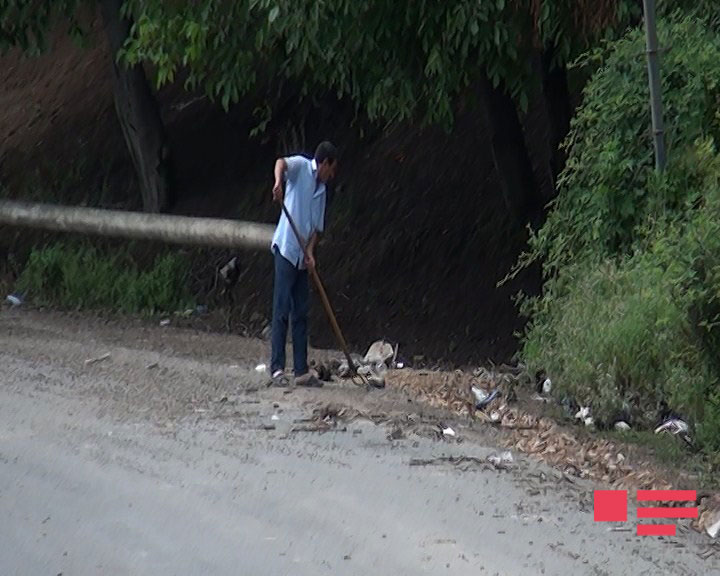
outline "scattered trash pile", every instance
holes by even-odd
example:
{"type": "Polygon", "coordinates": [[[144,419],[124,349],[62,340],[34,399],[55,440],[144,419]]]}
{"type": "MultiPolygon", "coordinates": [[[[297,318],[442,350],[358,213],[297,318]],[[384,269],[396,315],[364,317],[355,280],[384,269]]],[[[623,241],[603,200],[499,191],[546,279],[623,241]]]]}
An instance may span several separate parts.
{"type": "Polygon", "coordinates": [[[403,391],[419,401],[432,407],[446,409],[469,418],[475,411],[473,399],[469,391],[474,381],[472,376],[459,370],[451,373],[427,370],[409,370],[405,371],[391,371],[386,378],[388,386],[403,391]]]}
{"type": "MultiPolygon", "coordinates": [[[[350,354],[358,374],[364,378],[371,387],[378,388],[384,388],[386,384],[386,378],[390,369],[400,369],[404,367],[404,363],[397,360],[398,346],[393,347],[390,343],[380,340],[372,344],[364,357],[356,354],[350,354]]],[[[313,361],[310,366],[317,372],[319,380],[332,381],[334,375],[344,380],[353,377],[347,360],[335,360],[326,364],[321,362],[313,361]]]]}
{"type": "MultiPolygon", "coordinates": [[[[428,405],[446,409],[463,416],[471,415],[476,419],[509,432],[506,447],[541,459],[560,471],[570,481],[577,479],[589,479],[617,489],[636,490],[640,489],[667,490],[677,486],[661,474],[650,470],[648,465],[639,466],[630,464],[622,450],[616,443],[602,438],[579,438],[564,430],[551,418],[539,418],[516,405],[516,386],[529,380],[521,369],[503,367],[498,370],[477,369],[471,374],[460,371],[449,373],[422,370],[418,371],[390,372],[387,377],[388,386],[408,392],[428,405]]],[[[705,497],[699,503],[700,515],[692,527],[715,538],[720,534],[720,495],[705,497]]],[[[677,437],[689,445],[693,445],[688,424],[672,413],[655,430],[656,434],[666,433],[677,437]]],[[[595,426],[590,407],[577,406],[565,399],[560,403],[566,414],[586,427],[595,426]]],[[[543,376],[536,384],[537,394],[531,399],[548,403],[556,401],[549,396],[552,390],[552,380],[543,376]]],[[[613,426],[618,431],[630,431],[630,424],[619,419],[613,426]]]]}

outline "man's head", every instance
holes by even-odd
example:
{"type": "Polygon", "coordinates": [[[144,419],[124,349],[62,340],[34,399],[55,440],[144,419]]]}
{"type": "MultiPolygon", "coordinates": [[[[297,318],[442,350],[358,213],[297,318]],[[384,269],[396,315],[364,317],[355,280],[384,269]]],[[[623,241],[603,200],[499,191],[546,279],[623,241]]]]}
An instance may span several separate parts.
{"type": "Polygon", "coordinates": [[[316,150],[314,158],[317,165],[317,177],[319,181],[326,183],[332,180],[335,176],[337,165],[337,151],[334,145],[328,141],[324,141],[319,144],[316,150]]]}

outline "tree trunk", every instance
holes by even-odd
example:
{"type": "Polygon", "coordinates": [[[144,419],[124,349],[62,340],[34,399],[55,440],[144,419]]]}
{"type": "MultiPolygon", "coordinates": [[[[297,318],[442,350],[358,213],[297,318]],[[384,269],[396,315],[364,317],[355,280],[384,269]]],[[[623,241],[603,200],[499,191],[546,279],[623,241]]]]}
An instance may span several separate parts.
{"type": "Polygon", "coordinates": [[[527,199],[527,208],[532,215],[542,215],[546,206],[556,195],[556,180],[565,163],[564,155],[560,149],[560,145],[568,133],[571,114],[571,105],[565,69],[550,66],[552,54],[536,52],[532,58],[532,84],[529,88],[529,103],[527,112],[521,115],[522,135],[530,162],[533,182],[532,193],[527,199]]]}
{"type": "Polygon", "coordinates": [[[100,0],[104,25],[109,43],[114,74],[114,97],[117,114],[138,177],[143,203],[143,209],[147,212],[158,212],[168,209],[170,204],[170,185],[169,152],[166,142],[165,132],[157,102],[153,94],[142,66],[138,65],[129,68],[117,62],[116,55],[129,36],[131,23],[122,17],[120,10],[124,0],[100,0]]]}
{"type": "Polygon", "coordinates": [[[523,128],[523,137],[532,168],[535,194],[531,201],[533,210],[540,210],[555,196],[555,175],[552,168],[554,152],[556,145],[555,137],[549,109],[544,89],[544,72],[540,53],[536,52],[532,58],[532,80],[528,90],[528,108],[526,113],[521,116],[521,120],[523,128]]]}
{"type": "Polygon", "coordinates": [[[532,215],[529,202],[534,192],[534,182],[532,168],[524,142],[522,129],[513,99],[499,88],[494,88],[488,78],[483,78],[480,83],[480,102],[484,108],[485,121],[490,139],[490,147],[497,177],[507,207],[519,222],[525,223],[532,215]]]}
{"type": "Polygon", "coordinates": [[[553,129],[552,136],[553,151],[552,170],[556,178],[564,167],[566,159],[566,153],[559,147],[569,133],[571,120],[575,106],[568,83],[567,71],[566,67],[552,66],[553,53],[546,51],[543,55],[543,65],[544,93],[550,117],[550,121],[553,129]]]}

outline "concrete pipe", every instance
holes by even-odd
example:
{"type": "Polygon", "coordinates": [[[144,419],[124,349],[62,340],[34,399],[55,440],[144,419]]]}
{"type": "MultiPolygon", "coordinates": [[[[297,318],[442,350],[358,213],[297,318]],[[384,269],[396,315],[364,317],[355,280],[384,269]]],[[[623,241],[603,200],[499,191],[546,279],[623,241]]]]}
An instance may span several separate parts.
{"type": "Polygon", "coordinates": [[[133,239],[153,240],[177,244],[234,248],[242,248],[250,250],[269,250],[274,228],[267,224],[220,219],[144,213],[77,207],[0,200],[0,225],[24,227],[54,231],[133,239]]]}

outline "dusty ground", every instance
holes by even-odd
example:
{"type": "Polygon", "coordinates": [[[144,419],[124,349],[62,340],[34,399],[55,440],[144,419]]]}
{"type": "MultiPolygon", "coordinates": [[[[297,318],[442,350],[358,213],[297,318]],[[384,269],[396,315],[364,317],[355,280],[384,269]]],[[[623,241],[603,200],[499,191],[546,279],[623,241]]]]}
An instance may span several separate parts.
{"type": "Polygon", "coordinates": [[[719,558],[700,559],[709,542],[692,531],[667,539],[641,538],[592,521],[591,483],[560,481],[551,469],[517,456],[510,470],[500,471],[482,462],[495,449],[492,429],[474,430],[393,390],[367,392],[339,383],[315,391],[266,389],[253,367],[267,355],[263,342],[129,322],[106,322],[86,317],[13,310],[0,312],[0,533],[0,574],[274,574],[671,574],[711,574],[720,570],[719,558]],[[333,403],[341,415],[322,433],[313,418],[313,410],[333,403]],[[435,425],[442,420],[456,429],[462,442],[432,438],[435,425]],[[461,464],[412,465],[410,461],[452,456],[477,457],[461,464]],[[401,438],[387,439],[400,424],[401,438]],[[86,366],[85,359],[110,357],[86,366]]]}

